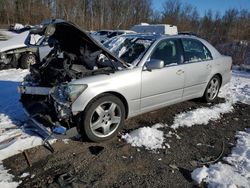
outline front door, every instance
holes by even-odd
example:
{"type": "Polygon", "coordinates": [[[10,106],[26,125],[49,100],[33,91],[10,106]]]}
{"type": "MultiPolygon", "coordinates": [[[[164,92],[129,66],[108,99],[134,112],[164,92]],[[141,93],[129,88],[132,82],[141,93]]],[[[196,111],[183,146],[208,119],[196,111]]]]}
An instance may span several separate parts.
{"type": "Polygon", "coordinates": [[[166,39],[159,42],[156,46],[145,66],[142,72],[141,100],[141,108],[142,112],[144,112],[156,109],[176,102],[181,101],[183,92],[184,80],[184,72],[183,65],[180,65],[181,59],[181,52],[179,49],[179,39],[166,39]],[[165,67],[160,69],[148,70],[146,67],[149,62],[150,64],[150,59],[163,60],[165,67]]]}

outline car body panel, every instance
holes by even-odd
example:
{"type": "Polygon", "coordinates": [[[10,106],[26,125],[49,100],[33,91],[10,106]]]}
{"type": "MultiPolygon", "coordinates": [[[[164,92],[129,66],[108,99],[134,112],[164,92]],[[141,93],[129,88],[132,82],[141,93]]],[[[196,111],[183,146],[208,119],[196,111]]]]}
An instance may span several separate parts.
{"type": "Polygon", "coordinates": [[[161,69],[157,69],[149,71],[145,69],[142,73],[141,94],[141,110],[144,111],[150,111],[152,107],[153,108],[164,105],[167,105],[173,102],[181,101],[183,92],[184,80],[184,74],[179,66],[172,66],[168,67],[165,67],[161,69]],[[178,70],[180,73],[177,74],[178,70]]]}
{"type": "Polygon", "coordinates": [[[71,84],[87,84],[88,87],[79,97],[72,105],[72,113],[76,113],[84,110],[88,103],[94,98],[99,95],[103,93],[113,93],[111,92],[117,93],[121,95],[125,98],[127,102],[129,107],[129,111],[128,116],[133,116],[133,114],[139,113],[140,107],[140,98],[141,68],[137,66],[137,68],[120,71],[114,73],[109,75],[99,75],[85,78],[73,81],[71,84]],[[97,83],[96,80],[100,80],[97,83]]]}
{"type": "Polygon", "coordinates": [[[185,72],[185,79],[183,97],[185,98],[194,97],[194,98],[202,96],[204,92],[204,88],[206,87],[209,80],[210,80],[212,68],[212,60],[208,61],[183,64],[182,66],[185,72]]]}

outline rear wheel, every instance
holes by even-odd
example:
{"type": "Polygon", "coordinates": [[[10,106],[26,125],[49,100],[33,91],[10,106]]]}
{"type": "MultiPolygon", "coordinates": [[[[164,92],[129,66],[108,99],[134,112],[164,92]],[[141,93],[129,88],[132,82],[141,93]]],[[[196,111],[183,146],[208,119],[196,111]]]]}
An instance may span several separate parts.
{"type": "Polygon", "coordinates": [[[92,141],[97,142],[105,141],[106,140],[110,139],[116,135],[123,125],[124,124],[125,114],[125,109],[123,104],[120,99],[115,96],[111,95],[104,95],[91,103],[90,103],[82,114],[81,120],[81,124],[79,128],[80,132],[83,137],[85,136],[92,141]]]}
{"type": "Polygon", "coordinates": [[[221,84],[221,80],[219,76],[215,75],[209,82],[203,96],[203,99],[207,102],[211,102],[215,101],[218,95],[221,84]]]}
{"type": "Polygon", "coordinates": [[[35,55],[33,54],[25,54],[21,56],[20,66],[22,69],[26,69],[30,67],[30,65],[32,65],[36,63],[37,63],[37,59],[35,55]]]}

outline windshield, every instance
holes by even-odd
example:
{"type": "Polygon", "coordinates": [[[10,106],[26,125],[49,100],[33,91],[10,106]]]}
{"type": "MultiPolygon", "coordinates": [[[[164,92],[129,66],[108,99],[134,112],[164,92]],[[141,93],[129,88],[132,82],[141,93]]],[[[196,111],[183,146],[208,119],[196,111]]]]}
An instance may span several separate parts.
{"type": "Polygon", "coordinates": [[[153,40],[151,40],[134,36],[133,37],[125,36],[117,36],[119,37],[115,37],[105,42],[103,45],[108,49],[114,54],[121,59],[127,63],[134,65],[136,65],[140,60],[151,45],[153,42],[153,40]]]}

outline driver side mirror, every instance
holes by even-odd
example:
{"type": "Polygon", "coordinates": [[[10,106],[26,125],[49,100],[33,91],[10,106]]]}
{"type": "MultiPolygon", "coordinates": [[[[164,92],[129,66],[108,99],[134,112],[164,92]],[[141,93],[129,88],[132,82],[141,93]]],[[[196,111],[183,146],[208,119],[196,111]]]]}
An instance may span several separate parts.
{"type": "Polygon", "coordinates": [[[164,68],[164,61],[162,60],[156,59],[152,59],[146,63],[146,67],[148,71],[151,71],[155,69],[160,69],[164,68]]]}

